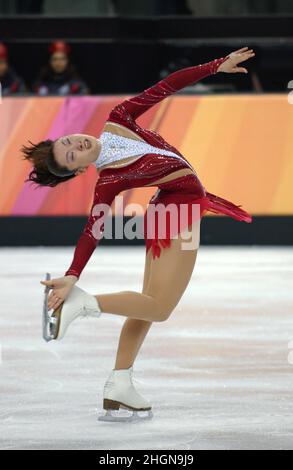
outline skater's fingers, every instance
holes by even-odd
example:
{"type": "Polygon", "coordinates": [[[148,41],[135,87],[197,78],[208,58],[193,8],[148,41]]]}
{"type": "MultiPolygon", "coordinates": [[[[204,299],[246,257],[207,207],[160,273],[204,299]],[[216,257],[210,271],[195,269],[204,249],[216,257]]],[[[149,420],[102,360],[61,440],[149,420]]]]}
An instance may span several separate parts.
{"type": "Polygon", "coordinates": [[[49,300],[53,300],[60,299],[60,295],[59,297],[54,290],[52,290],[49,296],[49,300]]]}
{"type": "Polygon", "coordinates": [[[53,286],[54,288],[54,282],[51,280],[47,281],[40,281],[40,283],[46,286],[48,286],[52,288],[53,286]]]}
{"type": "Polygon", "coordinates": [[[49,296],[48,299],[48,308],[52,308],[52,307],[56,302],[56,298],[52,297],[49,296]]]}
{"type": "Polygon", "coordinates": [[[59,298],[52,298],[49,300],[48,298],[48,307],[49,309],[53,308],[55,309],[60,305],[61,301],[59,298]]]}
{"type": "Polygon", "coordinates": [[[241,48],[233,52],[238,53],[244,51],[249,48],[247,47],[247,45],[246,47],[241,48]]]}
{"type": "Polygon", "coordinates": [[[52,305],[49,305],[48,303],[48,310],[52,309],[56,310],[62,303],[62,301],[58,301],[58,302],[52,305]]]}
{"type": "Polygon", "coordinates": [[[60,286],[64,281],[64,279],[62,278],[53,278],[55,279],[46,280],[42,280],[39,282],[47,286],[60,286]]]}
{"type": "Polygon", "coordinates": [[[236,67],[233,69],[233,73],[240,73],[238,72],[243,73],[248,73],[247,69],[240,67],[236,67]]]}
{"type": "Polygon", "coordinates": [[[48,297],[48,305],[50,302],[50,304],[56,301],[56,297],[54,296],[54,292],[51,292],[49,296],[48,297]]]}

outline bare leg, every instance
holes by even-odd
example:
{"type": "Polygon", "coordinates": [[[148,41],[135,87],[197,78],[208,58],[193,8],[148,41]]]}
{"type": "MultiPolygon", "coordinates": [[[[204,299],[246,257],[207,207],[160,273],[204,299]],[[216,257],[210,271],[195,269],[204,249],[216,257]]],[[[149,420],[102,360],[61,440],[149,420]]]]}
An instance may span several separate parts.
{"type": "MultiPolygon", "coordinates": [[[[102,311],[109,313],[125,316],[139,320],[154,321],[163,321],[167,319],[179,301],[185,290],[192,274],[196,258],[197,249],[182,250],[182,240],[185,241],[180,234],[177,239],[173,239],[169,248],[162,249],[161,256],[151,262],[148,286],[143,293],[131,291],[124,291],[111,294],[102,294],[96,296],[102,311]]],[[[199,222],[194,222],[193,226],[193,230],[197,231],[196,224],[199,222]]]]}
{"type": "MultiPolygon", "coordinates": [[[[116,358],[115,369],[127,369],[132,366],[146,336],[152,324],[151,321],[140,320],[132,318],[127,318],[125,321],[121,331],[116,358]]],[[[145,292],[148,285],[150,272],[151,261],[151,249],[146,254],[144,276],[142,293],[145,292]]]]}
{"type": "Polygon", "coordinates": [[[149,330],[152,324],[152,322],[127,318],[122,328],[120,336],[118,348],[116,356],[115,369],[127,369],[132,366],[138,353],[149,330]]]}

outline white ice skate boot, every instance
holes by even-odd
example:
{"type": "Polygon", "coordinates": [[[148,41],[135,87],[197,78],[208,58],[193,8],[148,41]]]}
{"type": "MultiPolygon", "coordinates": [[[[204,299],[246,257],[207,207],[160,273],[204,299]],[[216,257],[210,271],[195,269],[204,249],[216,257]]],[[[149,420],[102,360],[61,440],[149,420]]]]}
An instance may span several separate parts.
{"type": "Polygon", "coordinates": [[[102,313],[96,298],[82,289],[74,285],[65,301],[50,315],[47,312],[47,324],[45,330],[47,335],[43,336],[46,341],[55,340],[61,340],[64,336],[69,325],[78,317],[99,317],[102,313]]]}
{"type": "Polygon", "coordinates": [[[104,387],[103,398],[103,407],[106,411],[105,415],[99,417],[98,419],[102,421],[137,421],[141,419],[149,419],[153,417],[151,409],[151,403],[142,397],[135,389],[133,383],[133,365],[128,369],[113,369],[106,382],[104,387]]]}

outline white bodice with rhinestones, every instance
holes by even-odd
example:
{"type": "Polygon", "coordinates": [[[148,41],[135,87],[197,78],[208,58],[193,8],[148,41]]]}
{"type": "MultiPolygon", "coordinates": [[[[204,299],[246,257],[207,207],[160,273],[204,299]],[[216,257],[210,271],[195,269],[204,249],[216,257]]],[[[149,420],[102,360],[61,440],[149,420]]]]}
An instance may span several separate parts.
{"type": "Polygon", "coordinates": [[[101,148],[100,154],[95,162],[96,168],[100,168],[102,166],[117,162],[123,159],[134,156],[142,156],[149,153],[156,154],[165,155],[177,158],[184,161],[193,170],[192,166],[185,160],[174,152],[158,148],[146,142],[111,133],[111,132],[104,131],[100,136],[101,148]]]}

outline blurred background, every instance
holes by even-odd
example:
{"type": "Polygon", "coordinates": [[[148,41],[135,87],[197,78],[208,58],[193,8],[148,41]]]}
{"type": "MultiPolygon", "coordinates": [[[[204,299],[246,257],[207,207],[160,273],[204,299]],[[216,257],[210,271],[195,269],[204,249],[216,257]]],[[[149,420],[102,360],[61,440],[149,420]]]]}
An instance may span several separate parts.
{"type": "MultiPolygon", "coordinates": [[[[56,188],[40,188],[24,182],[30,170],[29,164],[21,160],[19,147],[30,140],[34,142],[71,133],[86,133],[99,136],[110,109],[127,96],[133,96],[178,69],[207,62],[245,46],[255,49],[256,56],[247,63],[248,74],[217,74],[183,90],[156,106],[138,120],[140,124],[155,130],[185,155],[194,167],[207,190],[240,204],[255,216],[252,224],[241,224],[225,217],[209,216],[205,218],[201,242],[211,244],[292,244],[293,194],[291,181],[293,166],[293,109],[289,102],[290,82],[293,78],[292,67],[293,37],[293,2],[286,0],[233,1],[225,0],[87,0],[81,1],[29,0],[0,0],[0,78],[2,93],[0,109],[0,205],[0,245],[75,244],[89,212],[97,174],[93,167],[87,173],[56,188]]],[[[126,202],[139,202],[146,206],[155,188],[129,190],[126,202]]]]}

